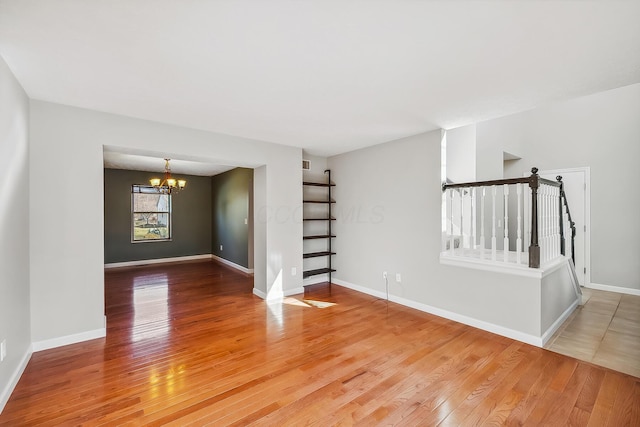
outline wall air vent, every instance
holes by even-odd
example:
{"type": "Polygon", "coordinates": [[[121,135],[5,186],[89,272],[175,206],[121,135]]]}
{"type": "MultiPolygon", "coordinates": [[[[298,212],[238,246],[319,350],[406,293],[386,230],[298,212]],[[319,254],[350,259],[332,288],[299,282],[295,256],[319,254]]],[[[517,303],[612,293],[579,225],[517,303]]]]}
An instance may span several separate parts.
{"type": "Polygon", "coordinates": [[[303,158],[302,163],[302,169],[305,170],[310,170],[310,161],[308,160],[304,160],[303,158]]]}

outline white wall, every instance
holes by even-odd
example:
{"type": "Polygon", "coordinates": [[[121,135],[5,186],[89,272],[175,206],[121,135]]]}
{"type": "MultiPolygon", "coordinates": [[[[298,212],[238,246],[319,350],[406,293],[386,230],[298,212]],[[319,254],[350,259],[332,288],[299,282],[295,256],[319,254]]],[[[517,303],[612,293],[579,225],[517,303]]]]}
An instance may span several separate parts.
{"type": "Polygon", "coordinates": [[[191,160],[202,160],[231,165],[257,168],[254,181],[255,213],[255,288],[260,294],[275,296],[301,289],[302,276],[291,276],[291,267],[302,268],[302,224],[294,217],[301,205],[301,153],[300,149],[70,107],[38,101],[31,101],[31,209],[31,284],[32,333],[34,342],[54,340],[63,337],[88,337],[102,332],[104,307],[103,294],[103,147],[113,150],[191,160]]]}
{"type": "Polygon", "coordinates": [[[24,91],[3,60],[0,56],[0,341],[7,340],[7,357],[0,365],[0,412],[4,406],[29,356],[31,345],[29,287],[29,168],[28,158],[29,148],[28,137],[29,101],[24,91]]]}
{"type": "Polygon", "coordinates": [[[524,278],[515,284],[512,277],[502,274],[440,265],[440,149],[441,131],[435,131],[328,158],[335,182],[335,193],[337,214],[335,247],[337,254],[334,260],[337,271],[334,275],[336,283],[381,296],[386,296],[385,282],[382,276],[383,270],[388,272],[390,298],[414,307],[463,321],[482,322],[535,337],[540,329],[539,297],[535,298],[540,292],[533,279],[524,278]],[[396,273],[401,273],[401,282],[396,282],[396,273]],[[517,300],[516,304],[509,305],[503,302],[517,300]]]}
{"type": "Polygon", "coordinates": [[[540,335],[540,281],[532,278],[511,276],[501,273],[440,265],[440,217],[441,213],[440,152],[441,131],[435,131],[332,157],[328,161],[336,184],[335,193],[337,215],[334,264],[337,270],[334,276],[337,283],[380,296],[387,296],[382,271],[388,271],[390,299],[421,309],[468,323],[478,325],[529,342],[540,335]],[[396,273],[401,273],[401,282],[396,282],[396,273]]]}
{"type": "Polygon", "coordinates": [[[423,301],[432,293],[432,282],[426,279],[427,273],[439,268],[440,236],[440,199],[441,195],[440,172],[440,131],[435,131],[331,157],[327,160],[336,186],[334,192],[336,203],[335,239],[334,246],[337,253],[335,257],[336,278],[375,290],[385,292],[385,282],[382,276],[383,270],[394,276],[390,278],[390,292],[411,299],[423,301]],[[398,284],[394,281],[396,272],[402,273],[402,283],[398,284]]]}
{"type": "Polygon", "coordinates": [[[478,179],[501,179],[503,169],[502,152],[507,151],[523,158],[509,168],[511,177],[520,176],[534,166],[542,170],[572,168],[589,166],[591,171],[591,279],[593,283],[640,290],[640,244],[640,222],[637,218],[640,207],[640,192],[635,188],[640,181],[640,169],[637,162],[640,157],[640,83],[583,97],[522,113],[480,123],[476,125],[478,157],[477,161],[478,179]]]}
{"type": "Polygon", "coordinates": [[[458,183],[476,181],[476,129],[475,125],[470,125],[447,131],[446,152],[446,169],[447,177],[450,181],[458,183]]]}

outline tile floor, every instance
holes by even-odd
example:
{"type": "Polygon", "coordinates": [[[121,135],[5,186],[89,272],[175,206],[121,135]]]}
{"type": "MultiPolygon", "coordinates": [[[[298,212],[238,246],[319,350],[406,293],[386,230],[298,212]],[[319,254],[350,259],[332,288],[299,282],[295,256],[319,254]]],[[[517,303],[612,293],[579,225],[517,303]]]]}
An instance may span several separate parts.
{"type": "Polygon", "coordinates": [[[640,378],[640,296],[629,295],[583,288],[583,305],[578,307],[550,340],[545,347],[550,350],[556,352],[635,376],[640,378]]]}

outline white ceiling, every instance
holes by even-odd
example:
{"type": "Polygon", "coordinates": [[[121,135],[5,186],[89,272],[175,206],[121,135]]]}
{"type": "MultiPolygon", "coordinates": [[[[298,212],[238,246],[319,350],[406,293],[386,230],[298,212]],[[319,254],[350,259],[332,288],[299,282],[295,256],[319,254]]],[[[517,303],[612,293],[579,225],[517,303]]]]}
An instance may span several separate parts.
{"type": "Polygon", "coordinates": [[[0,0],[0,52],[31,98],[301,147],[315,155],[332,155],[438,128],[448,129],[587,94],[640,82],[640,4],[639,0],[531,1],[430,1],[407,0],[333,1],[232,0],[224,1],[178,0],[0,0]]]}
{"type": "MultiPolygon", "coordinates": [[[[160,157],[156,156],[142,155],[105,150],[103,154],[104,164],[105,168],[136,170],[161,173],[164,171],[165,161],[160,157]]],[[[204,176],[211,176],[219,174],[234,168],[236,166],[222,165],[179,159],[170,159],[170,166],[172,174],[176,175],[180,174],[184,174],[204,176]]]]}

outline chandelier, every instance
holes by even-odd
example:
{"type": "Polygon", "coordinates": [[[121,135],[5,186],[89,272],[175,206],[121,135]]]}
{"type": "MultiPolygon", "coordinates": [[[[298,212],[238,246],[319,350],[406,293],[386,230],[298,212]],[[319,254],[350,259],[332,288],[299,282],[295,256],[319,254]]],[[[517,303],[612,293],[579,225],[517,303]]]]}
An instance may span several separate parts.
{"type": "Polygon", "coordinates": [[[159,178],[154,178],[150,179],[151,185],[159,192],[163,194],[169,194],[182,190],[186,185],[186,180],[173,178],[171,174],[171,169],[169,163],[170,159],[166,158],[165,159],[164,179],[162,180],[159,178]]]}

